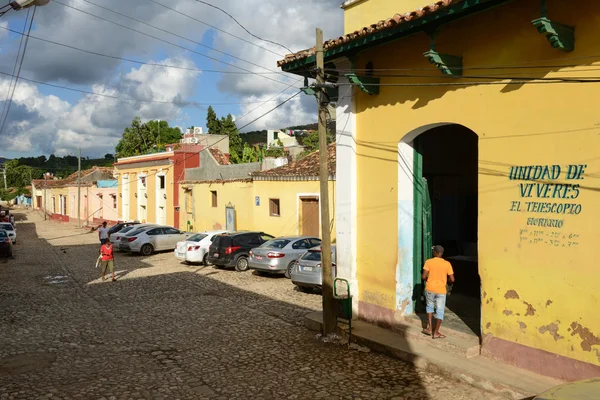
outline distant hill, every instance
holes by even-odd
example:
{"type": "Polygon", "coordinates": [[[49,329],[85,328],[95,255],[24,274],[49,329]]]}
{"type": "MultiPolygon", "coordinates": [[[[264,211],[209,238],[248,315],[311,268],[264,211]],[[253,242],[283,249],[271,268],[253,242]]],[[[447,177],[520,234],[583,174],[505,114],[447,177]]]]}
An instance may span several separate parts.
{"type": "Polygon", "coordinates": [[[11,160],[6,158],[0,157],[0,164],[4,163],[8,161],[9,161],[11,160]]]}

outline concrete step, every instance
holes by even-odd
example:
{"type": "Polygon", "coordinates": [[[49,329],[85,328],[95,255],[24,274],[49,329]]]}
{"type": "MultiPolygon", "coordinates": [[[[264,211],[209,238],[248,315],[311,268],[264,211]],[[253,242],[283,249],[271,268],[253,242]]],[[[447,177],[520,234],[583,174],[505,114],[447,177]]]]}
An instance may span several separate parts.
{"type": "Polygon", "coordinates": [[[443,339],[434,339],[429,335],[424,334],[421,326],[407,321],[397,321],[393,329],[397,334],[403,337],[410,343],[416,341],[423,342],[432,347],[437,348],[446,352],[467,358],[475,357],[480,355],[480,342],[477,336],[460,335],[455,331],[448,329],[439,330],[447,337],[443,339]]]}
{"type": "MultiPolygon", "coordinates": [[[[423,340],[414,338],[400,331],[396,332],[357,320],[353,320],[352,341],[378,352],[412,363],[418,368],[425,369],[442,376],[462,381],[486,391],[512,400],[516,400],[534,396],[560,384],[564,382],[539,375],[495,361],[480,355],[468,358],[462,355],[458,355],[443,347],[437,347],[434,339],[423,340]]],[[[320,332],[322,328],[322,312],[316,312],[306,315],[305,320],[305,326],[309,329],[320,332]]],[[[343,332],[346,324],[339,324],[343,332]]],[[[440,341],[449,341],[449,337],[440,341]]]]}

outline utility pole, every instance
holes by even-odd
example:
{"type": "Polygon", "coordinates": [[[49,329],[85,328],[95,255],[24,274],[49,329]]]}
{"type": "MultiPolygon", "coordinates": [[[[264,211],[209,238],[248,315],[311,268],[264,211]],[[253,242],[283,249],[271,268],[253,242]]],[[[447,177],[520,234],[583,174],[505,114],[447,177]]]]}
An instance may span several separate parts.
{"type": "Polygon", "coordinates": [[[48,219],[47,218],[47,200],[46,195],[47,179],[48,173],[44,173],[44,208],[44,220],[48,219]]]}
{"type": "Polygon", "coordinates": [[[7,186],[6,171],[6,164],[2,164],[1,166],[2,168],[4,183],[4,189],[7,190],[7,186]]]}
{"type": "Polygon", "coordinates": [[[336,332],[337,328],[337,324],[333,292],[333,278],[329,204],[329,193],[328,189],[329,181],[329,172],[328,168],[329,162],[328,146],[327,141],[327,109],[328,99],[324,91],[325,78],[324,69],[323,31],[317,27],[316,32],[316,58],[317,74],[316,78],[318,87],[317,93],[318,109],[318,123],[320,162],[320,200],[322,239],[321,243],[322,257],[321,263],[322,271],[323,326],[323,335],[328,335],[336,332]]]}
{"type": "Polygon", "coordinates": [[[81,214],[80,216],[81,208],[81,150],[82,149],[78,148],[78,199],[77,210],[78,224],[78,228],[81,228],[81,214]]]}

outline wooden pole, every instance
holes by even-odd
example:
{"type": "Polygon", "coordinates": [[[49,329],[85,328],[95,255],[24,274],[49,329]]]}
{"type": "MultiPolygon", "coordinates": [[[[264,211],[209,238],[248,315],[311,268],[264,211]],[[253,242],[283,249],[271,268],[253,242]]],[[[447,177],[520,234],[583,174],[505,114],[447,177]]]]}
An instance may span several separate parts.
{"type": "MultiPolygon", "coordinates": [[[[318,123],[320,162],[320,198],[322,241],[321,243],[322,255],[321,268],[322,266],[322,288],[323,310],[323,334],[328,335],[337,332],[337,322],[335,312],[335,307],[333,293],[333,278],[330,224],[329,201],[329,193],[328,189],[330,173],[328,167],[329,163],[327,137],[327,107],[328,101],[324,91],[324,87],[320,86],[317,92],[318,108],[318,123]]],[[[317,75],[317,84],[320,85],[325,85],[324,72],[323,31],[317,27],[316,32],[316,53],[317,75]]]]}
{"type": "Polygon", "coordinates": [[[78,227],[81,228],[81,214],[80,216],[81,210],[81,150],[79,147],[78,152],[78,198],[77,211],[78,223],[78,227]]]}

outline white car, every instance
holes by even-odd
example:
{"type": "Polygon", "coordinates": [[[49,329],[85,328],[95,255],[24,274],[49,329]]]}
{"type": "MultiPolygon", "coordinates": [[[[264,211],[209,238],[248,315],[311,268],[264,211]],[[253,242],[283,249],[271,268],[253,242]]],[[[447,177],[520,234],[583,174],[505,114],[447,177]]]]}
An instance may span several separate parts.
{"type": "Polygon", "coordinates": [[[146,224],[139,224],[128,226],[122,229],[121,230],[111,234],[109,237],[111,239],[109,239],[111,243],[115,249],[118,249],[121,237],[126,235],[131,232],[135,229],[141,228],[147,226],[159,226],[156,224],[152,224],[148,223],[146,224]]]}
{"type": "Polygon", "coordinates": [[[215,236],[225,233],[229,233],[229,231],[224,231],[210,231],[198,233],[188,238],[184,241],[178,242],[175,251],[176,258],[187,263],[198,263],[202,262],[204,265],[208,265],[207,257],[209,248],[215,236]]]}
{"type": "Polygon", "coordinates": [[[0,222],[0,230],[5,230],[12,242],[12,244],[16,244],[17,239],[17,235],[16,228],[11,224],[7,222],[0,222]]]}

